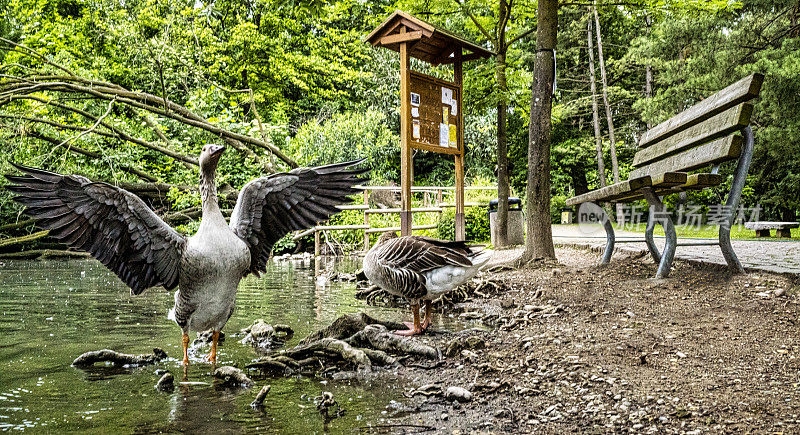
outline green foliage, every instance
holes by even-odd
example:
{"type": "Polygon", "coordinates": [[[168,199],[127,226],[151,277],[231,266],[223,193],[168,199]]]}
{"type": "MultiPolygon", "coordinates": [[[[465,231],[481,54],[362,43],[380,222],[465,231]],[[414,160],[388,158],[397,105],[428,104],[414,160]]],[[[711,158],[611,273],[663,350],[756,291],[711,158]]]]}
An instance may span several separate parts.
{"type": "Polygon", "coordinates": [[[378,181],[399,180],[399,138],[387,127],[385,115],[377,111],[369,110],[364,113],[354,112],[335,114],[329,119],[322,122],[315,119],[303,125],[288,143],[288,150],[294,155],[299,156],[299,164],[314,166],[334,162],[367,158],[366,164],[372,169],[372,176],[378,181]]]}
{"type": "MultiPolygon", "coordinates": [[[[490,231],[490,225],[486,207],[467,207],[465,213],[465,236],[468,241],[477,242],[488,242],[491,236],[490,231]]],[[[442,239],[449,240],[455,240],[455,210],[451,208],[441,214],[437,226],[437,236],[442,239]]]]}

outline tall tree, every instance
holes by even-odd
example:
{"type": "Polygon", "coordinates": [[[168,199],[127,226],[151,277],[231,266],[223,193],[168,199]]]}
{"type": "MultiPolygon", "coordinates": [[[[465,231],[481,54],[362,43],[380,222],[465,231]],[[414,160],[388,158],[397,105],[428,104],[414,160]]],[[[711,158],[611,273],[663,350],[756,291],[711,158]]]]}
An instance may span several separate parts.
{"type": "Polygon", "coordinates": [[[558,0],[538,0],[538,19],[536,45],[536,52],[534,60],[534,75],[532,83],[528,155],[528,171],[526,193],[527,235],[524,252],[520,261],[524,264],[535,258],[555,258],[552,236],[550,208],[550,146],[553,87],[555,76],[555,50],[557,39],[557,14],[558,0]]]}
{"type": "Polygon", "coordinates": [[[490,31],[482,24],[480,19],[467,4],[465,0],[453,0],[460,6],[461,10],[473,23],[480,32],[492,45],[494,51],[495,75],[497,83],[497,168],[498,188],[497,235],[496,246],[508,246],[508,213],[509,181],[509,170],[507,136],[508,89],[507,82],[507,59],[509,48],[518,41],[532,32],[532,29],[526,30],[521,29],[509,36],[509,27],[515,0],[501,0],[497,3],[496,22],[490,31]]]}
{"type": "MultiPolygon", "coordinates": [[[[595,28],[597,39],[598,58],[600,66],[602,86],[602,91],[608,128],[613,179],[614,183],[620,183],[619,170],[616,148],[615,134],[612,111],[609,103],[608,92],[608,83],[606,74],[605,63],[599,16],[596,6],[592,6],[596,28],[595,28]]],[[[617,220],[621,220],[623,211],[622,204],[617,203],[617,220]]]]}
{"type": "Polygon", "coordinates": [[[587,35],[588,43],[589,65],[590,87],[592,99],[592,108],[594,133],[596,144],[598,175],[598,180],[601,187],[606,187],[604,159],[601,132],[600,133],[598,106],[596,87],[596,79],[594,63],[594,57],[591,8],[589,18],[587,21],[587,35]]]}

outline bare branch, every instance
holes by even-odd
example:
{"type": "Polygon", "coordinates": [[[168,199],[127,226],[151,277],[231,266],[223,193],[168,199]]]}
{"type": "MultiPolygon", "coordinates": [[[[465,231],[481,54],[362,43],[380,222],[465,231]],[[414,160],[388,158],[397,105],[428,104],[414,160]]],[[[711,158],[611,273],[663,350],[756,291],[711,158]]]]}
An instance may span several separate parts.
{"type": "Polygon", "coordinates": [[[96,121],[90,128],[83,131],[76,136],[65,139],[59,146],[63,146],[68,143],[78,139],[83,136],[95,130],[98,126],[110,113],[113,107],[113,105],[116,100],[115,98],[109,102],[106,112],[100,117],[96,121]]]}
{"type": "Polygon", "coordinates": [[[498,44],[497,43],[496,39],[492,37],[486,29],[478,22],[476,17],[470,10],[466,4],[464,0],[452,0],[455,2],[461,7],[463,13],[467,15],[476,26],[479,30],[496,48],[498,44]]]}

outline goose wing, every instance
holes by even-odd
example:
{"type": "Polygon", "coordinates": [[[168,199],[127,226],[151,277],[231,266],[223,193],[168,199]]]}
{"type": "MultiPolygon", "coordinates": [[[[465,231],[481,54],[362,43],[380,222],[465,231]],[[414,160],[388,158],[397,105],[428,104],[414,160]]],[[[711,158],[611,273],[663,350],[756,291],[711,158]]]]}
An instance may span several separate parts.
{"type": "Polygon", "coordinates": [[[248,245],[251,255],[250,273],[258,274],[266,270],[266,265],[274,244],[289,232],[309,228],[326,219],[339,211],[335,206],[349,202],[347,196],[356,193],[355,185],[368,181],[367,177],[362,177],[369,169],[351,169],[364,160],[359,160],[311,168],[298,168],[289,172],[256,179],[250,182],[241,190],[230,221],[230,229],[248,245]]]}
{"type": "Polygon", "coordinates": [[[427,272],[447,266],[466,267],[472,266],[472,262],[465,256],[470,252],[463,242],[450,242],[418,236],[407,236],[388,240],[377,247],[374,253],[379,273],[383,275],[383,281],[405,297],[415,299],[423,297],[428,291],[427,272]]]}
{"type": "Polygon", "coordinates": [[[456,242],[446,241],[419,236],[407,236],[389,240],[380,245],[376,253],[378,260],[383,266],[398,270],[406,270],[420,274],[441,267],[448,266],[471,267],[472,263],[468,256],[471,252],[464,242],[456,242]]]}
{"type": "Polygon", "coordinates": [[[6,188],[16,195],[14,199],[26,207],[24,213],[35,219],[39,227],[50,230],[50,235],[71,247],[88,252],[111,270],[137,294],[150,287],[159,285],[171,290],[178,285],[180,261],[186,239],[166,224],[139,198],[126,190],[101,182],[93,182],[78,175],[64,175],[14,164],[24,175],[5,175],[11,183],[6,188]]]}

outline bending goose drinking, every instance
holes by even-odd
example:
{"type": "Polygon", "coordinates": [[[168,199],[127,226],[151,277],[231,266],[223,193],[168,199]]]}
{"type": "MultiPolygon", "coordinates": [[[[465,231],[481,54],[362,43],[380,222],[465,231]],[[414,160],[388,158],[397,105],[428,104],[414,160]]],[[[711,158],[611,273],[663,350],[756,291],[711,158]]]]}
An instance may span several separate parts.
{"type": "Polygon", "coordinates": [[[413,318],[413,323],[406,323],[408,330],[396,332],[401,335],[413,335],[423,333],[431,323],[431,309],[432,301],[470,280],[491,257],[494,251],[488,250],[475,252],[462,241],[458,242],[447,241],[419,236],[407,236],[399,237],[393,232],[387,232],[382,234],[364,258],[364,273],[371,282],[392,294],[410,299],[413,318]],[[419,311],[420,300],[425,301],[425,319],[420,324],[419,311]]]}
{"type": "Polygon", "coordinates": [[[174,307],[168,316],[182,328],[183,364],[188,365],[189,331],[212,330],[212,347],[208,359],[216,364],[219,333],[232,314],[239,282],[246,275],[264,273],[273,245],[288,232],[312,227],[337,212],[336,205],[348,202],[347,196],[358,192],[353,186],[365,182],[366,169],[352,169],[359,161],[309,168],[302,168],[253,180],[241,190],[228,225],[218,205],[215,181],[216,168],[225,148],[219,145],[205,145],[200,155],[200,189],[202,202],[202,219],[196,235],[186,238],[167,225],[138,197],[124,189],[76,175],[64,175],[19,165],[13,165],[26,175],[5,175],[11,183],[7,188],[16,195],[15,200],[26,207],[25,213],[35,219],[39,227],[50,230],[50,235],[73,248],[89,252],[130,287],[132,294],[139,294],[149,287],[162,286],[170,290],[176,287],[174,307]]]}

